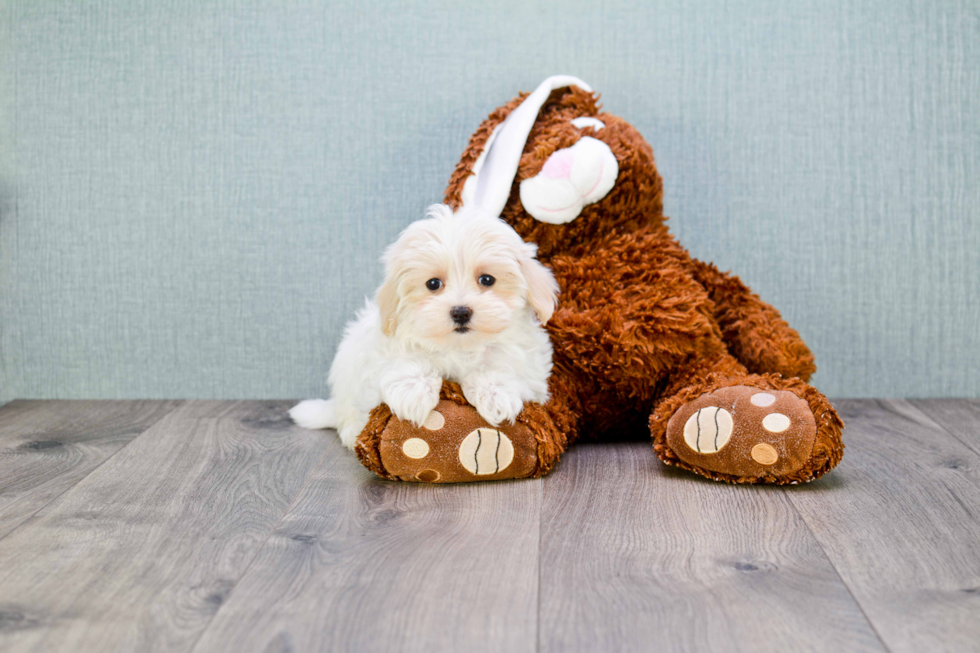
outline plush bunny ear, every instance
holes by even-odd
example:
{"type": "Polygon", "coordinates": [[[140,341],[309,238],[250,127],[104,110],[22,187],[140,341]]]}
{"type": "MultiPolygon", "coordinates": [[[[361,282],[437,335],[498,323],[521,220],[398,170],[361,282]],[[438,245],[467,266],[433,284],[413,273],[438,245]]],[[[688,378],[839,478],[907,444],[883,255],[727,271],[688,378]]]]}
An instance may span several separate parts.
{"type": "Polygon", "coordinates": [[[592,87],[574,76],[560,75],[547,78],[518,106],[508,116],[494,131],[488,139],[484,149],[473,166],[473,174],[465,183],[461,198],[464,205],[481,207],[492,215],[500,215],[507,201],[527,139],[541,108],[553,90],[573,85],[592,93],[592,87]]]}

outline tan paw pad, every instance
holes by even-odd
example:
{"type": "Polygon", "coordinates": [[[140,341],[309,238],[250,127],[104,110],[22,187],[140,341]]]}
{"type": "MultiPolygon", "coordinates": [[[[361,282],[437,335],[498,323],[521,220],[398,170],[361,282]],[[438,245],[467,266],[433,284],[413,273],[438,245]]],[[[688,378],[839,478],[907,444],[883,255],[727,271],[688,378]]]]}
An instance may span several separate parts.
{"type": "Polygon", "coordinates": [[[791,424],[790,418],[780,413],[772,413],[763,417],[762,424],[767,431],[774,433],[780,433],[788,429],[791,424]]]}
{"type": "Polygon", "coordinates": [[[402,451],[408,458],[415,459],[420,459],[424,458],[428,455],[430,448],[427,442],[419,438],[408,438],[402,445],[402,451]]]}
{"type": "Polygon", "coordinates": [[[441,413],[436,410],[432,410],[428,415],[422,425],[425,428],[432,431],[437,431],[443,428],[445,424],[445,418],[441,413]]]}
{"type": "Polygon", "coordinates": [[[460,462],[466,470],[475,475],[490,475],[498,473],[510,465],[514,457],[514,447],[509,438],[498,430],[491,428],[478,428],[467,435],[462,442],[459,449],[459,458],[460,462]]]}
{"type": "Polygon", "coordinates": [[[441,475],[438,471],[430,469],[420,471],[416,476],[416,479],[421,482],[430,483],[434,483],[438,481],[441,477],[441,475]]]}
{"type": "Polygon", "coordinates": [[[733,422],[731,414],[725,409],[713,406],[709,406],[700,409],[689,418],[685,424],[684,433],[684,440],[691,449],[700,453],[716,453],[728,443],[733,430],[733,422]]]}
{"type": "Polygon", "coordinates": [[[767,443],[759,443],[752,448],[751,453],[751,458],[761,465],[769,466],[775,464],[778,460],[778,453],[774,447],[767,443]]]}

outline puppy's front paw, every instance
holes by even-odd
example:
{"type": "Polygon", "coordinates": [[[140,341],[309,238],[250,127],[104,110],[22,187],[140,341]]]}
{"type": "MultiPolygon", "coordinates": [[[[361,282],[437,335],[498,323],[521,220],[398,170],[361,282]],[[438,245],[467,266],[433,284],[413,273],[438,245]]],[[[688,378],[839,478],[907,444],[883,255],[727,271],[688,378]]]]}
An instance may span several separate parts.
{"type": "Polygon", "coordinates": [[[471,386],[463,386],[463,392],[468,402],[476,408],[478,412],[486,421],[495,426],[504,423],[513,423],[517,416],[523,408],[523,402],[519,394],[499,385],[485,385],[480,384],[471,386]]]}
{"type": "Polygon", "coordinates": [[[441,379],[433,377],[420,376],[418,377],[406,377],[393,382],[388,386],[386,394],[386,402],[397,417],[402,420],[412,422],[416,427],[420,427],[439,402],[439,393],[442,383],[441,379]]]}

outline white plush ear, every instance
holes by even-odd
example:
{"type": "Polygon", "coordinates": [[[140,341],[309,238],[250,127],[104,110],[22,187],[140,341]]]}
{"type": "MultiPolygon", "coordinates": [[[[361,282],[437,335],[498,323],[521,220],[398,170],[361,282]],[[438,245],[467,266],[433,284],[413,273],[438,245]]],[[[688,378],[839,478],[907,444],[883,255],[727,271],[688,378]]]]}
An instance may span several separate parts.
{"type": "Polygon", "coordinates": [[[574,76],[560,75],[547,78],[495,129],[473,167],[474,175],[467,179],[462,194],[462,204],[479,206],[494,215],[500,215],[507,201],[527,139],[541,108],[553,90],[568,86],[576,86],[588,92],[592,91],[590,86],[574,76]]]}
{"type": "Polygon", "coordinates": [[[522,247],[521,267],[527,286],[527,299],[542,325],[546,324],[552,316],[558,301],[559,287],[552,271],[534,258],[537,251],[537,246],[526,242],[522,247]]]}
{"type": "Polygon", "coordinates": [[[478,179],[479,179],[488,154],[498,134],[506,121],[497,125],[488,138],[481,153],[478,156],[471,169],[472,174],[465,180],[460,198],[462,206],[467,207],[476,206],[475,197],[478,179]]]}

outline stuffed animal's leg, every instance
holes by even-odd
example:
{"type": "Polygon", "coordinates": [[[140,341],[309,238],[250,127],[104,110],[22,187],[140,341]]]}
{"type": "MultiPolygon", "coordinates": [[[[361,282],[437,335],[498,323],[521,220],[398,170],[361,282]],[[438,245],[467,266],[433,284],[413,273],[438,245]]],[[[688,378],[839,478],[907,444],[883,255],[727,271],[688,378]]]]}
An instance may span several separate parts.
{"type": "Polygon", "coordinates": [[[792,484],[814,480],[836,466],[843,454],[841,435],[843,424],[832,405],[821,393],[798,378],[784,378],[778,374],[750,375],[728,355],[714,361],[715,369],[705,362],[673,381],[671,390],[656,407],[650,419],[655,452],[665,463],[678,466],[715,480],[738,483],[792,484]]]}
{"type": "Polygon", "coordinates": [[[715,307],[714,316],[722,331],[724,341],[733,355],[752,373],[777,373],[787,377],[796,377],[807,381],[816,369],[813,356],[796,330],[790,327],[775,308],[764,302],[736,276],[719,271],[714,265],[692,259],[695,279],[705,287],[715,307]]]}
{"type": "Polygon", "coordinates": [[[495,480],[541,476],[551,470],[567,446],[569,437],[575,430],[574,422],[564,402],[554,398],[545,405],[527,403],[513,424],[489,425],[467,401],[457,384],[444,382],[440,395],[440,401],[421,427],[399,420],[385,404],[375,408],[367,425],[358,438],[354,449],[362,463],[380,476],[393,480],[440,483],[495,480]]]}

